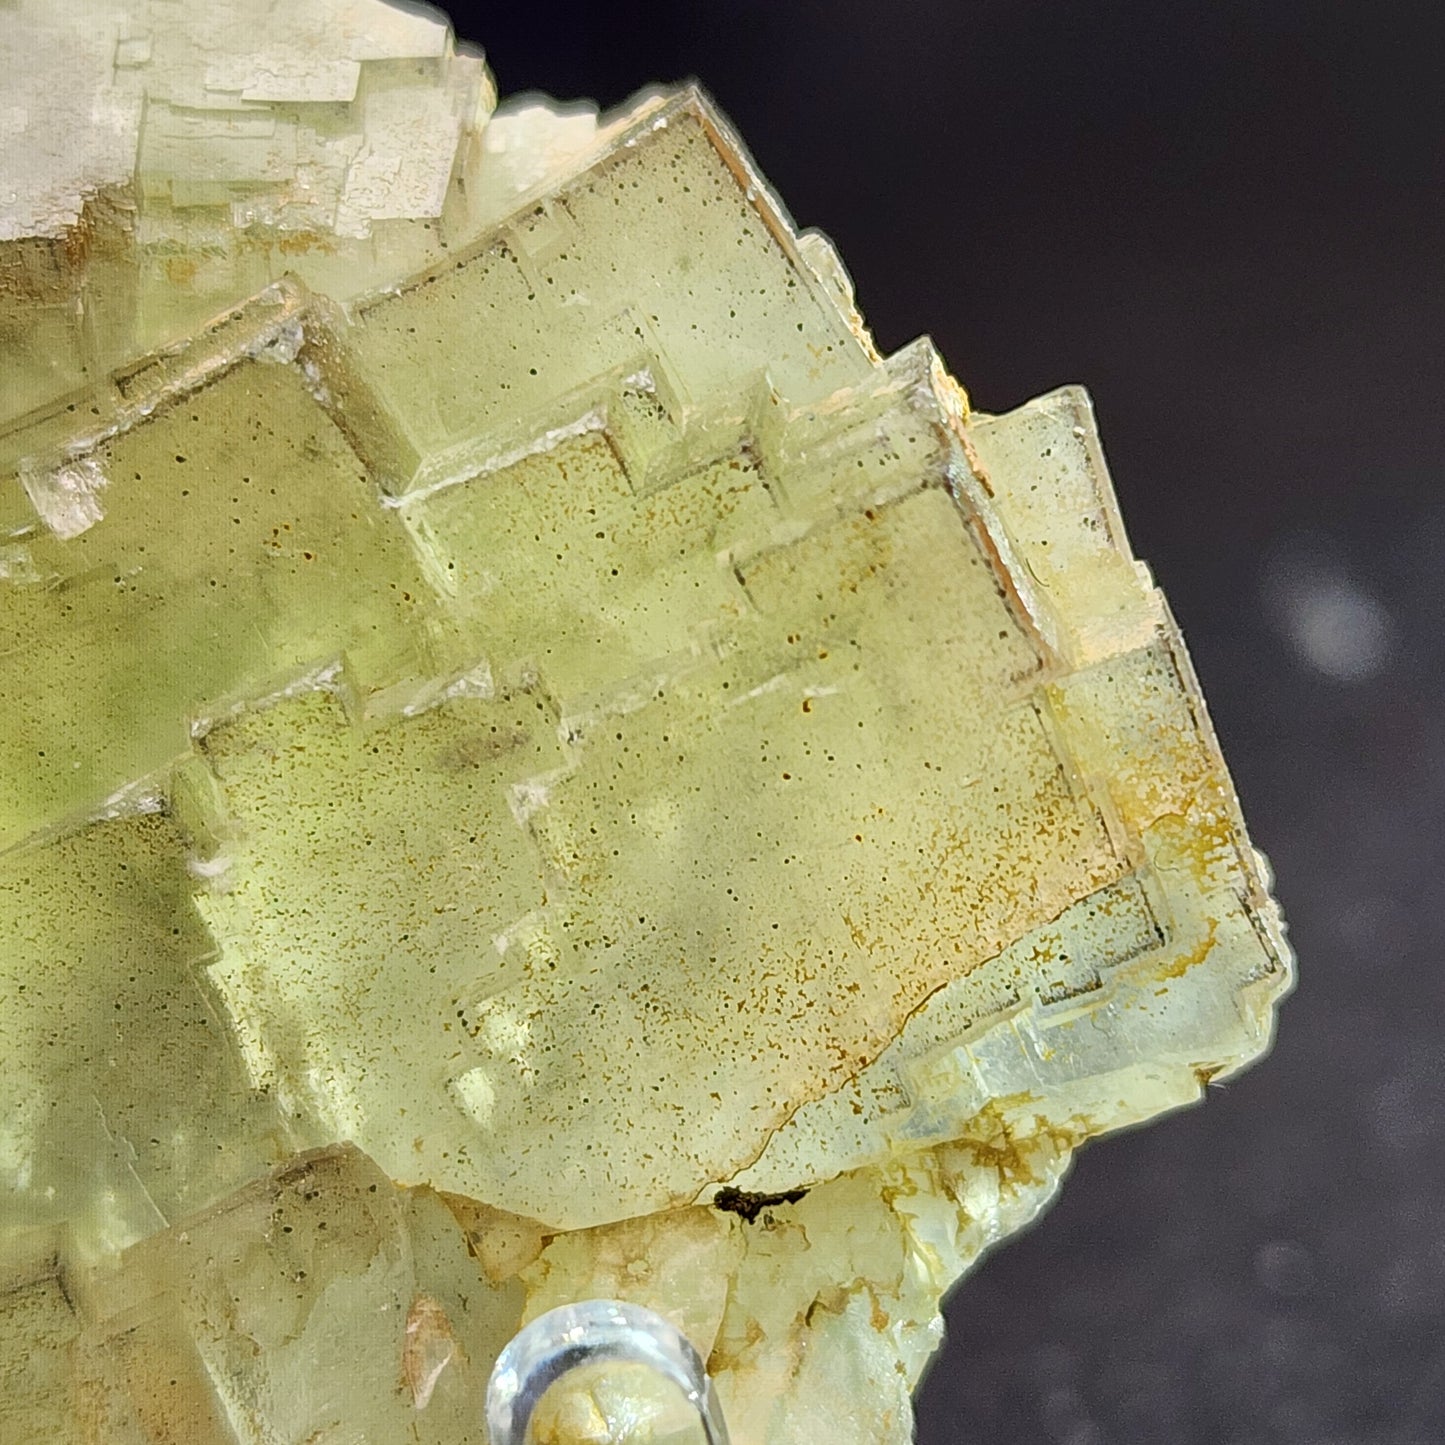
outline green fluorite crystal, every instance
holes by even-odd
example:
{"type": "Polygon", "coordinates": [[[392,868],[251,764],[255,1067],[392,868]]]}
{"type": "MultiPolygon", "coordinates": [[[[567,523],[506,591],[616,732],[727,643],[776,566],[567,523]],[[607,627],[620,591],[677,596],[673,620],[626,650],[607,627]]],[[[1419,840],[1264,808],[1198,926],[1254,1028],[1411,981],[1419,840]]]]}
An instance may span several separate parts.
{"type": "MultiPolygon", "coordinates": [[[[719,116],[697,91],[645,97],[616,117],[534,104],[495,110],[486,71],[434,19],[355,0],[269,6],[21,3],[0,40],[11,75],[72,59],[71,87],[21,86],[23,129],[0,163],[0,1218],[0,1439],[208,1445],[371,1439],[478,1441],[489,1365],[524,1319],[581,1297],[631,1298],[673,1317],[707,1357],[738,1442],[908,1440],[910,1390],[939,1339],[938,1299],[970,1262],[1044,1203],[1079,1141],[1181,1104],[1264,1049],[1290,960],[1175,626],[1122,533],[1085,394],[1065,389],[1000,418],[974,414],[927,341],[880,358],[825,238],[795,231],[719,116]]],[[[664,1438],[617,1378],[560,1410],[552,1439],[664,1438]]]]}

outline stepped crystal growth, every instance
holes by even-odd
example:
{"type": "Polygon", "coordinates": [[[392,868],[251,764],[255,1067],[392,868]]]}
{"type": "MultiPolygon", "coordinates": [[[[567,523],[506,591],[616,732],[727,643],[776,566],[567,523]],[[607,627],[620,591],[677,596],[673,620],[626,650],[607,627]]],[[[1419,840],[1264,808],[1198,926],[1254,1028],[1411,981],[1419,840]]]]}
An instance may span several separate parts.
{"type": "MultiPolygon", "coordinates": [[[[17,0],[0,28],[7,87],[0,166],[0,1439],[125,1445],[484,1440],[480,1392],[501,1346],[540,1311],[597,1295],[640,1302],[673,1319],[707,1360],[737,1442],[906,1442],[910,1391],[940,1338],[939,1298],[982,1251],[1039,1210],[1081,1140],[1182,1104],[1265,1048],[1290,959],[1174,623],[1122,533],[1086,395],[1068,388],[998,417],[974,414],[927,340],[880,358],[826,238],[795,230],[710,102],[694,90],[644,97],[617,115],[531,103],[498,109],[481,58],[457,50],[443,21],[370,1],[17,0]]],[[[679,1439],[676,1419],[623,1371],[561,1397],[539,1440],[679,1439]]]]}

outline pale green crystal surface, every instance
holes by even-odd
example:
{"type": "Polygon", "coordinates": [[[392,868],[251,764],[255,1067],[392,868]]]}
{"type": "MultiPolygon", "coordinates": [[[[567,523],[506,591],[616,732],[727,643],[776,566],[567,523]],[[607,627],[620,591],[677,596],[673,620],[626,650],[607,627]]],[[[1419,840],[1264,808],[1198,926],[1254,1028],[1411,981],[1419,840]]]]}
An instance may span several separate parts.
{"type": "MultiPolygon", "coordinates": [[[[627,1297],[670,1314],[708,1358],[738,1442],[908,1440],[910,1390],[940,1338],[939,1297],[981,1251],[1036,1213],[1082,1139],[1183,1104],[1264,1049],[1291,961],[1174,624],[1123,536],[1086,396],[1064,389],[1002,417],[974,415],[927,340],[880,358],[825,238],[795,231],[712,106],[696,90],[643,98],[620,114],[495,104],[484,66],[432,18],[357,0],[173,9],[157,0],[57,8],[23,0],[0,36],[11,74],[57,44],[75,57],[71,92],[24,86],[0,196],[0,1441],[215,1442],[482,1439],[481,1393],[492,1359],[523,1320],[579,1297],[627,1297]]],[[[561,1405],[549,1439],[669,1438],[619,1378],[561,1405]]]]}

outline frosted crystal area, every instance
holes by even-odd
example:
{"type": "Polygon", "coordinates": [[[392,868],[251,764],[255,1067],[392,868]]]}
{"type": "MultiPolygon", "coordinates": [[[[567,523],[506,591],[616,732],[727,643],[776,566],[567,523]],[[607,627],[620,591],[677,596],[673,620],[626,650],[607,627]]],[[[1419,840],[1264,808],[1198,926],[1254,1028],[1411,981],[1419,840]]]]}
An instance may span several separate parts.
{"type": "MultiPolygon", "coordinates": [[[[1083,1140],[1184,1104],[1264,1051],[1292,962],[1174,622],[1123,533],[1087,395],[1068,387],[999,417],[976,414],[928,341],[879,356],[827,239],[794,228],[711,103],[696,90],[644,95],[615,115],[534,101],[498,107],[481,57],[458,49],[440,17],[365,2],[20,4],[0,31],[0,61],[15,80],[0,123],[0,1052],[0,1439],[145,1445],[405,1439],[451,1445],[482,1439],[482,1390],[499,1351],[526,1320],[586,1298],[628,1300],[664,1314],[707,1360],[735,1442],[907,1442],[911,1391],[941,1337],[940,1298],[981,1253],[1039,1211],[1083,1140]]],[[[552,1401],[549,1440],[671,1440],[677,1422],[622,1372],[552,1401]]]]}

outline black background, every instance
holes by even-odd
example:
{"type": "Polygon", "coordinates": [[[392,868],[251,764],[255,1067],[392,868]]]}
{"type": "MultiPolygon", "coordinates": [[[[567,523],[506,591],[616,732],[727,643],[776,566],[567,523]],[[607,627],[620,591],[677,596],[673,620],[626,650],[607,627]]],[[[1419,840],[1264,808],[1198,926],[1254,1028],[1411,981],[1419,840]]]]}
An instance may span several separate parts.
{"type": "Polygon", "coordinates": [[[949,1341],[920,1394],[922,1444],[1432,1445],[1445,1439],[1445,1078],[1441,1045],[1445,768],[1445,413],[1440,403],[1445,306],[1445,17],[1440,4],[1061,0],[781,0],[717,5],[611,0],[605,3],[453,6],[460,33],[484,44],[503,94],[529,89],[617,104],[644,83],[699,77],[729,114],[799,223],[824,228],[837,243],[883,350],[929,332],[980,408],[1001,411],[1068,380],[1092,389],[1126,520],[1183,624],[1256,840],[1272,857],[1302,970],[1271,1059],[1173,1120],[1086,1149],[1054,1210],[978,1268],[949,1305],[949,1341]]]}

